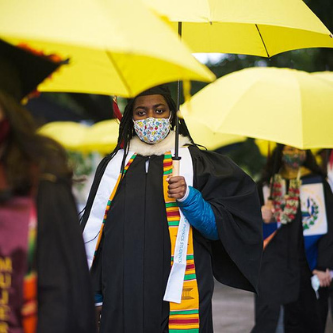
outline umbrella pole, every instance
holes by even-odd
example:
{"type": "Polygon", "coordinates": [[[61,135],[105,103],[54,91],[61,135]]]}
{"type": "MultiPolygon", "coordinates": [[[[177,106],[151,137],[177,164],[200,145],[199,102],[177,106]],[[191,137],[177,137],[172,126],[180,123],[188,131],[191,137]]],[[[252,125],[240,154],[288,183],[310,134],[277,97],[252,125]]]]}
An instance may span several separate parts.
{"type": "MultiPolygon", "coordinates": [[[[173,162],[173,170],[172,174],[173,176],[177,176],[179,175],[180,161],[181,157],[179,155],[179,125],[178,112],[180,108],[180,98],[181,86],[181,82],[182,81],[178,80],[177,89],[176,111],[175,118],[175,152],[173,158],[172,156],[173,162]]],[[[181,39],[182,33],[182,22],[178,22],[178,33],[181,39]]]]}

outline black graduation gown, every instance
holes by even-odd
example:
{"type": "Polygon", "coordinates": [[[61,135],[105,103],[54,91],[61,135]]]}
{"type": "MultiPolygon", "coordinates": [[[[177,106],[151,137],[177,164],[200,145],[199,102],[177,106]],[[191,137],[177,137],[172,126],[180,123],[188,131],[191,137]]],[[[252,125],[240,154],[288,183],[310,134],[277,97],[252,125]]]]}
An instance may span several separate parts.
{"type": "MultiPolygon", "coordinates": [[[[307,303],[312,302],[312,315],[309,310],[309,316],[305,314],[307,304],[303,304],[303,322],[309,318],[309,332],[313,331],[312,324],[315,305],[314,306],[315,298],[310,282],[312,274],[308,265],[305,254],[302,221],[300,206],[294,220],[286,225],[282,225],[264,251],[260,273],[259,290],[259,294],[256,298],[256,326],[252,332],[267,332],[267,325],[277,325],[278,313],[280,309],[280,305],[291,304],[289,308],[293,308],[293,303],[299,299],[301,293],[308,294],[307,303]]],[[[330,187],[326,181],[322,179],[323,183],[328,226],[328,233],[319,239],[318,246],[317,269],[327,270],[326,268],[333,269],[333,196],[330,187]]],[[[263,205],[262,184],[258,186],[261,201],[263,205]]],[[[308,175],[301,178],[305,179],[313,177],[313,175],[308,175]]]]}
{"type": "MultiPolygon", "coordinates": [[[[170,241],[162,190],[163,156],[146,157],[138,155],[128,170],[112,203],[104,228],[104,236],[92,269],[96,290],[104,295],[101,325],[101,332],[128,333],[149,333],[168,332],[169,303],[162,301],[170,269],[170,241]],[[149,169],[147,174],[144,166],[149,158],[149,169]]],[[[194,229],[194,252],[200,302],[200,333],[213,333],[211,301],[214,286],[213,275],[221,282],[234,287],[252,291],[256,291],[262,250],[261,214],[256,185],[243,171],[227,158],[215,153],[200,150],[196,147],[190,147],[194,168],[194,186],[212,206],[216,219],[220,240],[210,242],[194,229]]],[[[108,157],[100,165],[97,171],[82,222],[83,228],[88,218],[92,203],[105,168],[108,162],[108,157]]]]}
{"type": "MultiPolygon", "coordinates": [[[[264,252],[261,266],[260,275],[259,293],[261,298],[265,299],[267,303],[285,304],[296,300],[299,293],[300,265],[306,261],[304,245],[301,213],[300,207],[293,222],[282,226],[267,246],[264,252]]],[[[318,245],[318,254],[317,269],[324,269],[329,268],[333,269],[333,195],[327,182],[323,180],[325,201],[328,225],[328,233],[320,238],[318,245]]],[[[262,186],[259,186],[259,194],[263,204],[262,191],[262,186]]],[[[307,175],[301,179],[311,178],[314,175],[307,175]]]]}
{"type": "Polygon", "coordinates": [[[36,262],[38,277],[38,322],[37,333],[96,333],[96,323],[92,289],[82,236],[80,228],[76,206],[71,190],[70,181],[51,176],[51,180],[41,180],[37,196],[37,210],[38,220],[37,241],[36,262]]]}

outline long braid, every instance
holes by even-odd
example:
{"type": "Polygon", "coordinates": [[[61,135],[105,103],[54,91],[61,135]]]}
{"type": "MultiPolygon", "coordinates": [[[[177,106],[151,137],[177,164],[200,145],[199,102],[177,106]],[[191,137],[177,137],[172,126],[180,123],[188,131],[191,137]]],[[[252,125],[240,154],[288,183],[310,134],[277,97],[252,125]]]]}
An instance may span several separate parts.
{"type": "Polygon", "coordinates": [[[124,149],[124,154],[121,166],[121,172],[123,172],[125,167],[125,161],[129,151],[129,143],[132,138],[134,134],[133,131],[132,110],[134,103],[134,99],[131,99],[126,106],[125,109],[123,116],[120,123],[119,130],[117,145],[113,151],[110,155],[110,159],[111,159],[115,156],[119,149],[124,149]]]}

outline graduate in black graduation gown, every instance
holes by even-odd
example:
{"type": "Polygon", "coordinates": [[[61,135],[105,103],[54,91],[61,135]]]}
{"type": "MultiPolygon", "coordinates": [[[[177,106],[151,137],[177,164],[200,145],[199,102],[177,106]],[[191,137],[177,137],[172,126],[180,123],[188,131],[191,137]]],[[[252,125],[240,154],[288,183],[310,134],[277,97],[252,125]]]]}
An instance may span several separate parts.
{"type": "Polygon", "coordinates": [[[1,48],[0,63],[0,230],[1,235],[0,254],[1,265],[0,270],[2,281],[0,286],[1,296],[9,295],[1,299],[1,307],[0,325],[3,332],[56,333],[94,333],[97,329],[91,283],[75,201],[71,189],[71,179],[72,173],[67,164],[67,158],[65,150],[53,140],[36,135],[36,127],[28,111],[20,103],[20,99],[36,87],[38,83],[58,66],[51,66],[51,70],[40,73],[44,63],[48,68],[47,60],[0,41],[1,48]],[[33,221],[35,216],[37,221],[36,238],[32,237],[28,247],[29,223],[19,224],[19,221],[33,221]],[[31,279],[33,288],[26,289],[27,275],[28,270],[32,277],[37,276],[37,280],[31,279]],[[36,286],[36,292],[26,299],[23,290],[34,290],[36,286]],[[33,68],[29,75],[29,65],[33,68]],[[35,213],[30,214],[30,206],[35,213]],[[10,290],[6,285],[10,280],[10,290]]]}
{"type": "MultiPolygon", "coordinates": [[[[102,178],[108,165],[117,151],[123,149],[138,152],[136,157],[121,181],[108,213],[103,232],[103,236],[91,269],[95,285],[95,291],[103,300],[100,332],[127,332],[146,333],[169,332],[169,302],[162,301],[170,272],[170,239],[164,203],[162,182],[164,153],[174,147],[174,131],[170,132],[160,143],[148,144],[140,140],[133,128],[133,122],[138,116],[144,118],[148,117],[170,119],[173,127],[176,108],[169,91],[165,86],[159,86],[144,92],[128,103],[120,125],[120,132],[117,149],[101,162],[97,170],[82,220],[83,229],[90,223],[90,216],[96,195],[103,184],[102,178]],[[150,100],[144,97],[153,97],[152,107],[150,100]],[[133,109],[140,111],[134,114],[133,109]]],[[[258,275],[262,250],[262,237],[260,209],[256,186],[252,179],[229,159],[216,153],[200,150],[191,140],[184,121],[181,120],[180,133],[187,137],[181,136],[180,142],[189,144],[189,150],[193,165],[193,188],[200,192],[204,201],[208,203],[215,220],[212,227],[215,237],[193,228],[194,258],[199,294],[199,306],[200,328],[197,332],[208,333],[213,332],[211,301],[214,287],[213,275],[220,282],[230,286],[256,292],[258,285],[258,275]]],[[[187,187],[182,176],[169,181],[169,194],[179,199],[183,197],[187,187]],[[179,189],[177,183],[180,178],[179,189]]],[[[91,241],[86,239],[87,245],[91,241]]]]}
{"type": "Polygon", "coordinates": [[[323,173],[316,163],[314,158],[310,151],[302,151],[290,146],[278,145],[268,161],[258,188],[262,205],[263,218],[265,222],[264,229],[264,238],[273,231],[275,222],[274,211],[278,208],[269,200],[265,202],[263,192],[264,186],[268,190],[271,179],[275,173],[280,173],[286,181],[286,186],[290,187],[290,179],[295,179],[299,173],[302,184],[313,183],[318,183],[323,185],[328,230],[326,234],[319,236],[312,248],[315,258],[311,260],[307,257],[303,232],[301,205],[298,206],[296,214],[286,223],[279,228],[265,247],[260,274],[259,294],[256,298],[256,324],[251,332],[256,333],[275,332],[281,315],[284,332],[288,333],[325,332],[325,328],[328,309],[328,286],[330,282],[330,272],[333,268],[333,195],[323,173]],[[320,278],[319,301],[311,284],[311,279],[315,274],[320,278]]]}

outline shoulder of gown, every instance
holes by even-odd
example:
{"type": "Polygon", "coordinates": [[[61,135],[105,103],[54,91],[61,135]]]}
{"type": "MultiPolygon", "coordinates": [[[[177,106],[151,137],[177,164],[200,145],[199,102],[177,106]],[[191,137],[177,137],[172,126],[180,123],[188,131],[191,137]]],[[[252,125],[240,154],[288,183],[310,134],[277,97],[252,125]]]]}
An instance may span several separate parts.
{"type": "Polygon", "coordinates": [[[257,188],[255,182],[229,158],[214,152],[200,150],[196,146],[189,147],[193,162],[194,170],[194,185],[202,194],[204,199],[209,202],[212,207],[216,220],[220,240],[212,242],[212,259],[214,276],[220,282],[233,287],[251,291],[257,291],[263,244],[262,233],[262,222],[260,205],[257,188]]]}
{"type": "Polygon", "coordinates": [[[72,194],[70,180],[63,178],[44,179],[40,182],[37,195],[38,228],[36,261],[38,276],[38,332],[62,332],[67,333],[74,332],[96,332],[94,305],[92,289],[83,240],[79,224],[78,215],[74,198],[72,194]]]}

